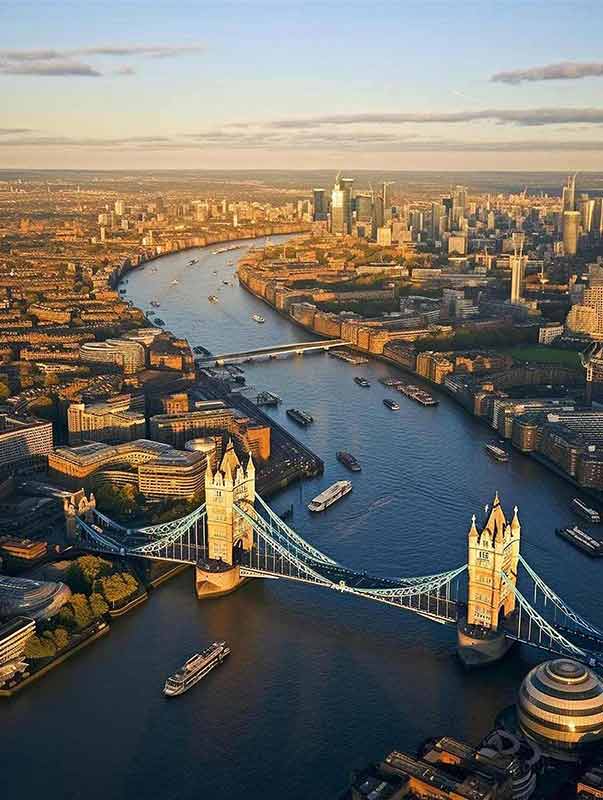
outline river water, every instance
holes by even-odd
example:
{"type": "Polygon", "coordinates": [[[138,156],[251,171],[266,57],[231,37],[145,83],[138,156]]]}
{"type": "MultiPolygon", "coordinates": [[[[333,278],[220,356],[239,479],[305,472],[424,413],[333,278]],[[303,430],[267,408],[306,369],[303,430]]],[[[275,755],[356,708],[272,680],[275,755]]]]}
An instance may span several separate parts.
{"type": "MultiPolygon", "coordinates": [[[[422,738],[445,733],[476,741],[490,727],[498,710],[514,701],[521,678],[542,656],[526,648],[517,648],[498,666],[467,674],[455,658],[455,632],[408,613],[313,587],[281,581],[253,581],[231,596],[201,603],[194,598],[192,573],[187,572],[160,587],[145,605],[114,624],[111,633],[0,707],[2,782],[7,796],[97,800],[229,798],[243,796],[250,800],[334,798],[346,784],[350,771],[397,748],[414,751],[422,738]],[[224,637],[233,647],[229,661],[183,697],[167,702],[160,693],[166,676],[204,643],[224,637]]],[[[248,385],[277,392],[285,402],[271,413],[325,460],[325,475],[271,498],[277,512],[294,503],[293,528],[344,565],[381,575],[424,575],[452,568],[466,561],[466,536],[472,512],[478,515],[497,489],[508,513],[517,503],[522,523],[522,553],[547,582],[595,623],[603,621],[599,566],[555,536],[554,527],[573,521],[568,505],[574,492],[568,484],[518,453],[506,464],[493,463],[483,450],[491,432],[443,395],[437,408],[427,409],[391,392],[376,381],[396,369],[377,362],[355,368],[322,354],[244,365],[248,385]],[[304,504],[335,479],[352,478],[354,491],[322,515],[310,515],[304,504]],[[338,449],[348,449],[362,461],[363,471],[352,476],[334,457],[338,449]],[[301,430],[284,415],[291,405],[309,411],[317,422],[301,430]],[[390,412],[381,402],[386,395],[400,400],[400,412],[390,412]],[[358,373],[368,376],[372,388],[363,390],[352,381],[358,373]]],[[[164,257],[129,275],[127,295],[144,310],[155,297],[169,329],[218,353],[312,338],[242,289],[233,279],[236,253],[212,255],[212,247],[164,257]],[[250,320],[254,312],[266,317],[264,326],[250,320]],[[210,293],[221,298],[218,304],[208,303],[210,293]]]]}

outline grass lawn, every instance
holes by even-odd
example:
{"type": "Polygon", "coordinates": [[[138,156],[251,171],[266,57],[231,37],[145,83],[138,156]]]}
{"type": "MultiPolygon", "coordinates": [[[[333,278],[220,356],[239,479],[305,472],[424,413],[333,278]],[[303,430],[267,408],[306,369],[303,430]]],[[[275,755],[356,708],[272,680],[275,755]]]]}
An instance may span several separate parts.
{"type": "Polygon", "coordinates": [[[543,345],[527,345],[508,348],[501,348],[500,351],[512,356],[515,360],[522,361],[548,363],[557,363],[572,368],[580,368],[580,363],[579,354],[574,351],[559,349],[543,345]]]}

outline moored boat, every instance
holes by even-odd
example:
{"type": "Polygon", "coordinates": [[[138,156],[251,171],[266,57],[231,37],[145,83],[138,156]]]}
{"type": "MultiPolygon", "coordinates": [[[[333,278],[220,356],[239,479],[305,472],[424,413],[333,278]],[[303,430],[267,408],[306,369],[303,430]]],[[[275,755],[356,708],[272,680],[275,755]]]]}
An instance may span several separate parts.
{"type": "Polygon", "coordinates": [[[577,525],[570,528],[555,529],[555,533],[562,538],[563,538],[588,555],[592,557],[599,557],[603,556],[603,542],[595,538],[581,529],[577,525]]]}
{"type": "Polygon", "coordinates": [[[596,510],[586,505],[583,501],[578,498],[573,498],[571,502],[573,508],[578,514],[591,523],[594,524],[600,523],[601,520],[600,515],[596,510]]]}

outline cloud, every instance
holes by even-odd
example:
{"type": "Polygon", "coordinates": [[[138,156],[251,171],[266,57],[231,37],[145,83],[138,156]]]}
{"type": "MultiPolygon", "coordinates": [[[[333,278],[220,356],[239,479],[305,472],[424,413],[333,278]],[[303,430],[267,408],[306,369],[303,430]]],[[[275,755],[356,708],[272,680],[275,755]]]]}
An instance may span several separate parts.
{"type": "Polygon", "coordinates": [[[328,125],[354,125],[358,124],[377,125],[424,124],[455,124],[483,120],[488,120],[505,124],[516,124],[522,126],[535,126],[557,124],[578,123],[603,124],[603,109],[593,108],[537,108],[535,109],[489,109],[439,113],[435,112],[419,113],[405,112],[359,113],[324,115],[306,118],[292,118],[276,120],[268,124],[272,128],[295,129],[305,129],[328,125]]]}
{"type": "Polygon", "coordinates": [[[55,77],[75,76],[86,77],[99,77],[102,73],[97,70],[90,65],[79,62],[67,62],[57,61],[39,62],[31,61],[33,62],[0,63],[0,73],[12,75],[55,77]]]}
{"type": "Polygon", "coordinates": [[[561,62],[553,64],[518,70],[504,71],[492,75],[491,81],[516,85],[524,82],[529,82],[553,80],[575,80],[590,77],[603,77],[603,62],[561,62]]]}
{"type": "Polygon", "coordinates": [[[103,150],[127,150],[137,152],[171,152],[224,150],[271,151],[376,152],[388,153],[419,152],[497,152],[501,153],[522,152],[603,152],[603,138],[591,139],[561,140],[537,138],[533,139],[479,141],[471,139],[446,139],[438,137],[409,136],[403,137],[395,133],[373,132],[355,133],[341,131],[337,136],[316,132],[297,134],[278,132],[243,132],[232,130],[213,129],[196,133],[177,136],[139,136],[108,138],[98,137],[83,138],[60,136],[40,136],[0,137],[0,148],[12,147],[103,150]]]}
{"type": "Polygon", "coordinates": [[[17,62],[28,61],[39,61],[62,60],[74,57],[87,56],[106,56],[113,57],[136,56],[136,55],[161,58],[203,52],[204,48],[201,44],[176,46],[160,45],[153,46],[141,45],[122,46],[111,45],[95,47],[64,49],[30,49],[26,50],[0,49],[0,59],[17,62]]]}
{"type": "MultiPolygon", "coordinates": [[[[199,44],[175,46],[163,45],[138,45],[126,46],[110,45],[99,47],[68,49],[30,49],[24,50],[0,49],[0,74],[54,77],[76,76],[83,77],[98,77],[105,74],[92,64],[88,63],[88,58],[103,57],[140,57],[150,59],[174,58],[183,55],[202,52],[204,48],[199,44]]],[[[126,64],[111,72],[121,76],[134,74],[135,70],[126,64]]]]}
{"type": "Polygon", "coordinates": [[[0,128],[0,136],[12,135],[19,134],[28,134],[36,132],[34,129],[24,128],[0,128]]]}

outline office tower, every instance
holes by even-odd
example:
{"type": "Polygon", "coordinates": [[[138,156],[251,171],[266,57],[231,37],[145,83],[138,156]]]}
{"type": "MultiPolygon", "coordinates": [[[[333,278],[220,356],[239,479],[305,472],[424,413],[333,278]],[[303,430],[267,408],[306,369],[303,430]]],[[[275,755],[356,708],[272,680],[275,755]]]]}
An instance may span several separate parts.
{"type": "Polygon", "coordinates": [[[591,229],[592,233],[595,238],[601,238],[603,231],[603,198],[597,198],[593,200],[592,228],[591,229]]]}
{"type": "Polygon", "coordinates": [[[431,207],[431,217],[430,238],[434,241],[439,240],[440,236],[440,226],[444,211],[443,207],[440,203],[432,202],[431,207]]]}
{"type": "Polygon", "coordinates": [[[563,212],[563,236],[564,256],[571,256],[576,255],[577,251],[581,215],[579,211],[568,210],[563,212]]]}
{"type": "Polygon", "coordinates": [[[356,221],[361,222],[370,222],[373,217],[373,200],[371,194],[358,194],[355,198],[356,221]]]}
{"type": "Polygon", "coordinates": [[[572,176],[568,176],[566,184],[563,188],[562,195],[562,207],[563,211],[574,211],[575,209],[576,174],[572,176]]]}
{"type": "Polygon", "coordinates": [[[594,206],[594,200],[589,199],[588,195],[582,195],[577,202],[576,210],[580,212],[582,230],[584,234],[589,234],[592,230],[594,206]]]}
{"type": "Polygon", "coordinates": [[[465,186],[457,185],[453,193],[452,202],[452,221],[454,225],[458,227],[461,220],[464,216],[467,203],[467,190],[465,186]]]}
{"type": "Polygon", "coordinates": [[[324,188],[313,188],[313,206],[314,204],[313,221],[319,221],[326,220],[328,211],[327,207],[326,194],[324,188]]]}
{"type": "Polygon", "coordinates": [[[115,214],[119,216],[123,216],[125,212],[125,204],[123,200],[116,200],[114,204],[114,206],[115,214]]]}
{"type": "Polygon", "coordinates": [[[331,233],[346,235],[351,233],[352,221],[352,189],[353,179],[342,178],[338,173],[332,192],[331,199],[331,233]]]}
{"type": "Polygon", "coordinates": [[[511,280],[511,297],[510,299],[512,304],[521,304],[525,278],[525,272],[527,261],[527,257],[523,255],[523,251],[525,236],[521,233],[513,233],[513,240],[514,254],[510,259],[510,264],[512,273],[511,280]]]}

